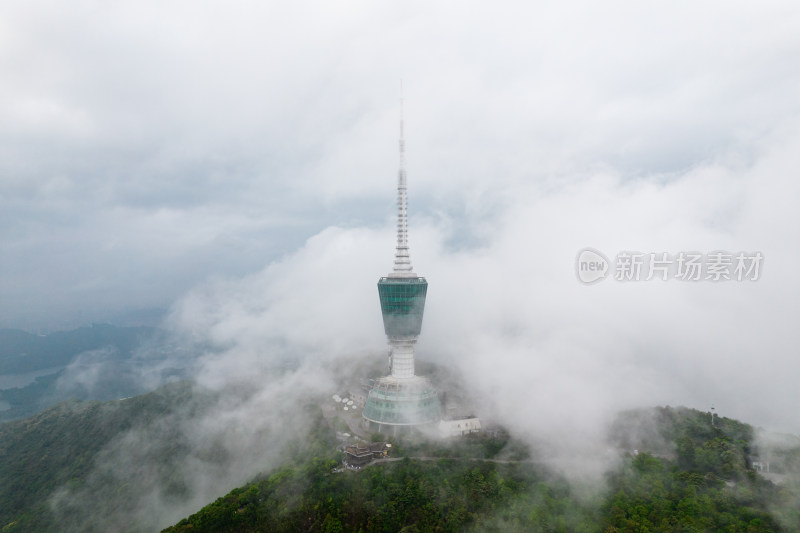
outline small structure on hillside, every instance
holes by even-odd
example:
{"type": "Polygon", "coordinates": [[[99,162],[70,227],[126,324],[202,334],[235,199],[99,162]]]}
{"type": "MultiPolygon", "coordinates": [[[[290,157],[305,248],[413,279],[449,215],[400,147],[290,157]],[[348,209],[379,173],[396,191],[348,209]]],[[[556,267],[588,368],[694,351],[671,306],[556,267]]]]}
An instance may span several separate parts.
{"type": "Polygon", "coordinates": [[[379,459],[387,457],[392,444],[384,442],[372,442],[366,443],[362,442],[355,445],[345,447],[345,455],[344,462],[346,466],[355,467],[360,467],[370,462],[375,459],[379,459]]]}
{"type": "Polygon", "coordinates": [[[468,416],[455,419],[439,421],[439,430],[442,437],[449,437],[462,436],[471,433],[476,433],[481,431],[481,424],[479,418],[472,416],[468,416]]]}
{"type": "Polygon", "coordinates": [[[357,388],[352,388],[349,393],[351,400],[354,401],[355,405],[359,407],[363,408],[366,402],[366,396],[365,392],[360,390],[357,388]]]}
{"type": "Polygon", "coordinates": [[[770,467],[769,462],[763,461],[760,457],[754,456],[749,456],[748,459],[752,467],[752,470],[763,473],[765,472],[768,473],[770,472],[770,467]]]}

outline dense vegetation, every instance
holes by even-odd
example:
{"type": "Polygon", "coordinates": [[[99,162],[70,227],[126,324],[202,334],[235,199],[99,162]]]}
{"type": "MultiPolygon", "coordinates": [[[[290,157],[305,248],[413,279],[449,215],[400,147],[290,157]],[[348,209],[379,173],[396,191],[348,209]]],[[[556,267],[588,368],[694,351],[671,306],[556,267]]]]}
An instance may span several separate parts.
{"type": "Polygon", "coordinates": [[[708,414],[692,410],[666,408],[626,414],[615,427],[616,437],[640,444],[651,442],[671,451],[671,457],[639,452],[626,455],[619,466],[608,473],[604,490],[597,490],[594,497],[577,496],[566,481],[531,462],[506,458],[490,459],[507,446],[514,446],[503,437],[475,439],[451,448],[434,445],[406,444],[405,452],[444,453],[451,458],[404,459],[398,462],[383,462],[358,471],[334,472],[338,458],[323,446],[313,458],[286,466],[267,477],[235,490],[167,530],[171,533],[184,532],[281,531],[573,531],[578,532],[715,531],[746,532],[793,531],[800,529],[796,492],[787,486],[780,488],[746,467],[753,444],[752,427],[723,417],[712,428],[708,414]],[[652,427],[643,437],[627,431],[630,419],[648,418],[652,427]],[[470,449],[483,459],[467,458],[470,449]]]}
{"type": "MultiPolygon", "coordinates": [[[[316,418],[313,434],[296,442],[284,465],[261,476],[254,464],[254,481],[226,495],[166,530],[171,532],[286,531],[561,531],[588,532],[701,531],[800,531],[800,494],[797,473],[800,462],[800,440],[786,436],[783,448],[771,450],[772,468],[785,476],[777,486],[749,468],[753,457],[766,451],[756,449],[752,427],[734,420],[719,417],[712,428],[708,413],[687,409],[659,408],[623,413],[609,433],[622,458],[591,491],[575,486],[535,460],[536,452],[501,431],[444,442],[407,439],[393,442],[392,458],[357,471],[341,470],[341,456],[333,430],[314,406],[305,415],[316,418]]],[[[159,506],[186,501],[187,486],[174,467],[188,451],[180,420],[190,420],[219,399],[186,383],[176,383],[152,393],[118,402],[67,402],[34,417],[0,425],[0,529],[3,533],[37,531],[147,531],[130,508],[144,501],[136,491],[159,485],[159,506]],[[97,467],[116,439],[132,430],[143,436],[159,434],[134,460],[141,462],[136,483],[110,475],[97,467]],[[58,497],[64,494],[79,495],[82,502],[58,497]]],[[[217,453],[210,444],[208,454],[217,453]]]]}
{"type": "Polygon", "coordinates": [[[507,531],[510,517],[526,531],[540,524],[558,524],[576,531],[594,531],[594,518],[591,512],[573,506],[575,502],[566,483],[550,481],[529,464],[517,465],[458,459],[439,459],[435,461],[419,461],[406,458],[400,461],[369,468],[361,472],[331,473],[332,461],[312,461],[300,467],[285,467],[269,477],[234,491],[167,531],[266,531],[283,532],[306,531],[460,531],[466,527],[479,531],[507,531]]]}
{"type": "MultiPolygon", "coordinates": [[[[66,402],[28,419],[0,424],[0,531],[55,531],[84,530],[88,512],[123,513],[125,501],[129,501],[131,486],[122,486],[89,475],[95,472],[99,455],[116,438],[131,428],[145,428],[177,410],[184,412],[189,404],[195,409],[203,408],[198,398],[203,396],[186,383],[175,383],[146,395],[115,402],[66,402]],[[58,491],[66,489],[73,493],[84,493],[95,502],[90,509],[63,503],[62,508],[52,507],[52,498],[58,491]]],[[[163,466],[163,484],[169,484],[169,467],[173,459],[186,451],[177,433],[167,446],[147,451],[163,466]]],[[[171,488],[178,495],[183,488],[176,485],[171,488]]]]}
{"type": "MultiPolygon", "coordinates": [[[[714,427],[709,414],[693,410],[664,408],[654,412],[656,434],[646,435],[652,445],[659,447],[670,443],[671,457],[659,457],[646,453],[639,453],[628,460],[617,470],[609,474],[609,493],[602,507],[604,527],[611,531],[763,531],[796,530],[790,524],[791,518],[787,516],[783,523],[773,517],[780,503],[788,510],[794,495],[779,488],[748,468],[750,454],[754,452],[752,427],[727,418],[715,418],[714,427]]],[[[622,416],[616,426],[617,431],[629,424],[631,418],[622,416]]]]}

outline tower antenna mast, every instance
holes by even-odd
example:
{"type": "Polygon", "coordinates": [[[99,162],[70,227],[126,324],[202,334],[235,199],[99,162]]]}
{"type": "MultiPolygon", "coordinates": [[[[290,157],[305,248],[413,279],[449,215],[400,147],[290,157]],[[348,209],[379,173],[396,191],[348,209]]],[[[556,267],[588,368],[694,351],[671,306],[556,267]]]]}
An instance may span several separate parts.
{"type": "Polygon", "coordinates": [[[402,79],[401,81],[400,109],[399,165],[398,180],[398,201],[397,241],[393,271],[391,275],[394,277],[416,277],[411,264],[409,251],[407,221],[407,183],[405,163],[404,118],[404,105],[402,79]]]}

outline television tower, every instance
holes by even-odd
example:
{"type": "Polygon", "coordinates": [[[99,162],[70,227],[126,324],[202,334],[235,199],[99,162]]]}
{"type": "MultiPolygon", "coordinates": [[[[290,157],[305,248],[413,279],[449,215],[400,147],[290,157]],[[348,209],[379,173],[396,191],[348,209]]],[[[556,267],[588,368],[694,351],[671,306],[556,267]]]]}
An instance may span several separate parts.
{"type": "Polygon", "coordinates": [[[428,285],[425,278],[417,275],[412,268],[409,251],[407,220],[407,184],[405,164],[403,101],[401,95],[401,109],[399,151],[400,158],[397,191],[397,239],[393,271],[378,280],[378,290],[385,332],[389,346],[389,375],[377,379],[369,392],[363,413],[364,420],[369,429],[380,432],[389,431],[396,434],[401,428],[436,423],[441,419],[441,406],[437,392],[428,379],[415,374],[414,348],[420,333],[428,285]]]}

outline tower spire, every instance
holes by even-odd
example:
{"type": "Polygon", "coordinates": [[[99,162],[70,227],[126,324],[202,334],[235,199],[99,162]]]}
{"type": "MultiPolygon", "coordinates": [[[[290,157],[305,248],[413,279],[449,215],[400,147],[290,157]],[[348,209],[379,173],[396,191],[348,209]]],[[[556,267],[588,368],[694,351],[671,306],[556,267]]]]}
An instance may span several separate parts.
{"type": "Polygon", "coordinates": [[[416,277],[411,264],[409,252],[407,221],[407,190],[405,160],[404,123],[404,116],[402,86],[401,80],[400,111],[399,163],[398,182],[398,210],[397,233],[397,241],[393,271],[389,277],[416,277]]]}

